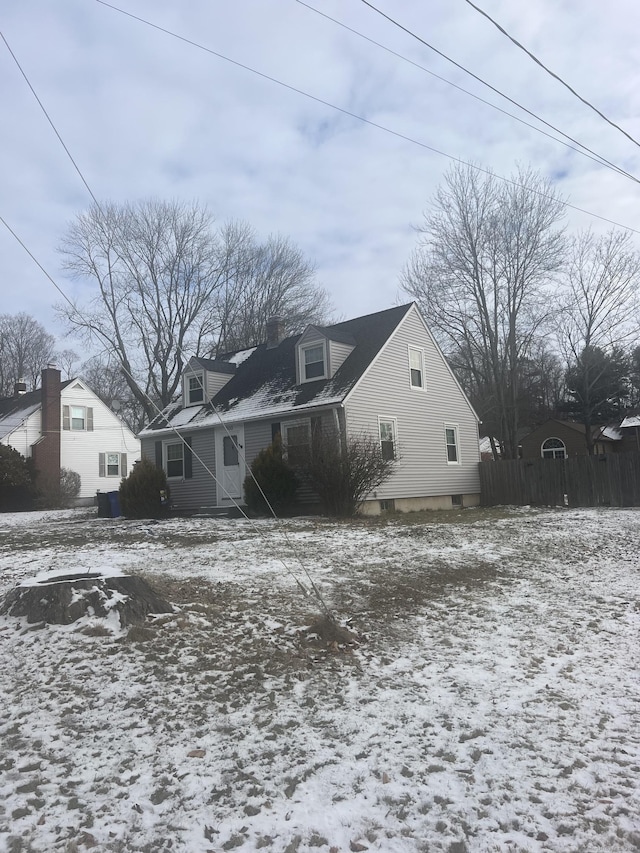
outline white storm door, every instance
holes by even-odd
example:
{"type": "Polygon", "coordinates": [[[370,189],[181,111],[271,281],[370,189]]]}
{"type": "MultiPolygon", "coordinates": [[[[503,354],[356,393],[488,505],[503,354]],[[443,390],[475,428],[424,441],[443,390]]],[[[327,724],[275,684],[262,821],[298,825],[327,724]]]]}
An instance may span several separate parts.
{"type": "Polygon", "coordinates": [[[243,460],[244,428],[240,426],[227,430],[218,430],[217,435],[216,449],[218,486],[219,503],[242,500],[243,494],[244,468],[243,460]]]}

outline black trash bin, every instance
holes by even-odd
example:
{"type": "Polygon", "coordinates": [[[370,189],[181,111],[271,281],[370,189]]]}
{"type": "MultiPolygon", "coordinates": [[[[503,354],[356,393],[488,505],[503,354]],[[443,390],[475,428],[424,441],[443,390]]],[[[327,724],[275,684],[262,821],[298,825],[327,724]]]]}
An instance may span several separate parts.
{"type": "Polygon", "coordinates": [[[105,492],[97,492],[98,516],[102,518],[107,518],[111,517],[111,509],[110,505],[109,494],[105,492]]]}
{"type": "Polygon", "coordinates": [[[111,491],[106,494],[108,494],[108,498],[110,510],[110,518],[116,518],[121,516],[121,513],[119,499],[119,491],[111,491]]]}

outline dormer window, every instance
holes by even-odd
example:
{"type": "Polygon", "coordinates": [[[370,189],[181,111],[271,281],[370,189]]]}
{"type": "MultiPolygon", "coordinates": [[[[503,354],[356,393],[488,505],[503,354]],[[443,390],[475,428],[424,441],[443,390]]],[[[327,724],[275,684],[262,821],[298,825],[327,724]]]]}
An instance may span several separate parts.
{"type": "Polygon", "coordinates": [[[302,381],[304,382],[319,379],[326,378],[327,374],[326,363],[326,347],[324,343],[307,346],[301,348],[301,359],[302,363],[301,367],[302,381]]]}
{"type": "Polygon", "coordinates": [[[198,403],[203,402],[204,398],[204,378],[203,374],[196,374],[198,375],[188,377],[188,404],[191,405],[198,403]]]}

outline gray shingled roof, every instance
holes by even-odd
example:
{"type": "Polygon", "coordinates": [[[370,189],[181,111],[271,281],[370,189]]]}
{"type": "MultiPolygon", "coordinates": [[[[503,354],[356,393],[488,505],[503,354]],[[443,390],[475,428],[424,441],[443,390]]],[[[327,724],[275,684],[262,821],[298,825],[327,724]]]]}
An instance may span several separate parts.
{"type": "MultiPolygon", "coordinates": [[[[20,395],[14,395],[10,397],[0,398],[0,438],[3,438],[19,427],[22,422],[41,406],[41,389],[37,389],[20,395]]],[[[73,380],[69,380],[60,384],[62,389],[69,385],[73,380]]]]}
{"type": "Polygon", "coordinates": [[[267,348],[266,343],[254,348],[245,360],[237,359],[238,353],[229,353],[221,357],[223,362],[240,361],[233,376],[215,396],[210,404],[184,408],[180,401],[169,406],[142,431],[141,435],[168,428],[199,428],[217,424],[220,416],[229,421],[240,421],[262,417],[278,416],[308,408],[336,404],[342,401],[354,386],[410,309],[412,304],[407,304],[322,328],[323,333],[331,339],[352,343],[354,348],[332,378],[296,385],[295,347],[301,336],[297,335],[283,340],[277,347],[267,348]]]}

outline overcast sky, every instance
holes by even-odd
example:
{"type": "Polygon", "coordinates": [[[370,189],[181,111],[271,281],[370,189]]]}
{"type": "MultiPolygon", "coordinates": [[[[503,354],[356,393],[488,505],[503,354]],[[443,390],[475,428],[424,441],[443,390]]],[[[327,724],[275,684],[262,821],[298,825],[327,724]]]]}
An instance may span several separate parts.
{"type": "MultiPolygon", "coordinates": [[[[385,132],[91,0],[7,0],[0,17],[3,34],[96,197],[119,202],[151,197],[201,201],[222,221],[240,219],[251,223],[262,238],[276,232],[289,237],[316,263],[320,283],[330,292],[338,318],[350,318],[408,300],[399,291],[398,278],[416,243],[415,229],[451,162],[422,144],[509,176],[518,163],[535,166],[573,205],[640,230],[640,186],[478,101],[410,63],[416,63],[532,123],[537,123],[357,0],[308,0],[315,8],[401,55],[397,57],[294,0],[115,0],[115,5],[215,52],[414,141],[385,132]]],[[[478,0],[477,4],[606,115],[640,141],[640,5],[637,0],[478,0]]],[[[640,149],[549,77],[464,0],[377,0],[374,4],[417,35],[582,143],[634,175],[640,176],[640,149]]],[[[2,106],[0,213],[66,294],[73,297],[80,286],[64,276],[56,249],[69,222],[92,201],[4,43],[0,43],[2,106]]],[[[28,312],[59,337],[63,331],[51,307],[62,298],[10,233],[0,223],[1,313],[28,312]]],[[[566,228],[607,230],[607,223],[567,209],[566,228]]]]}

